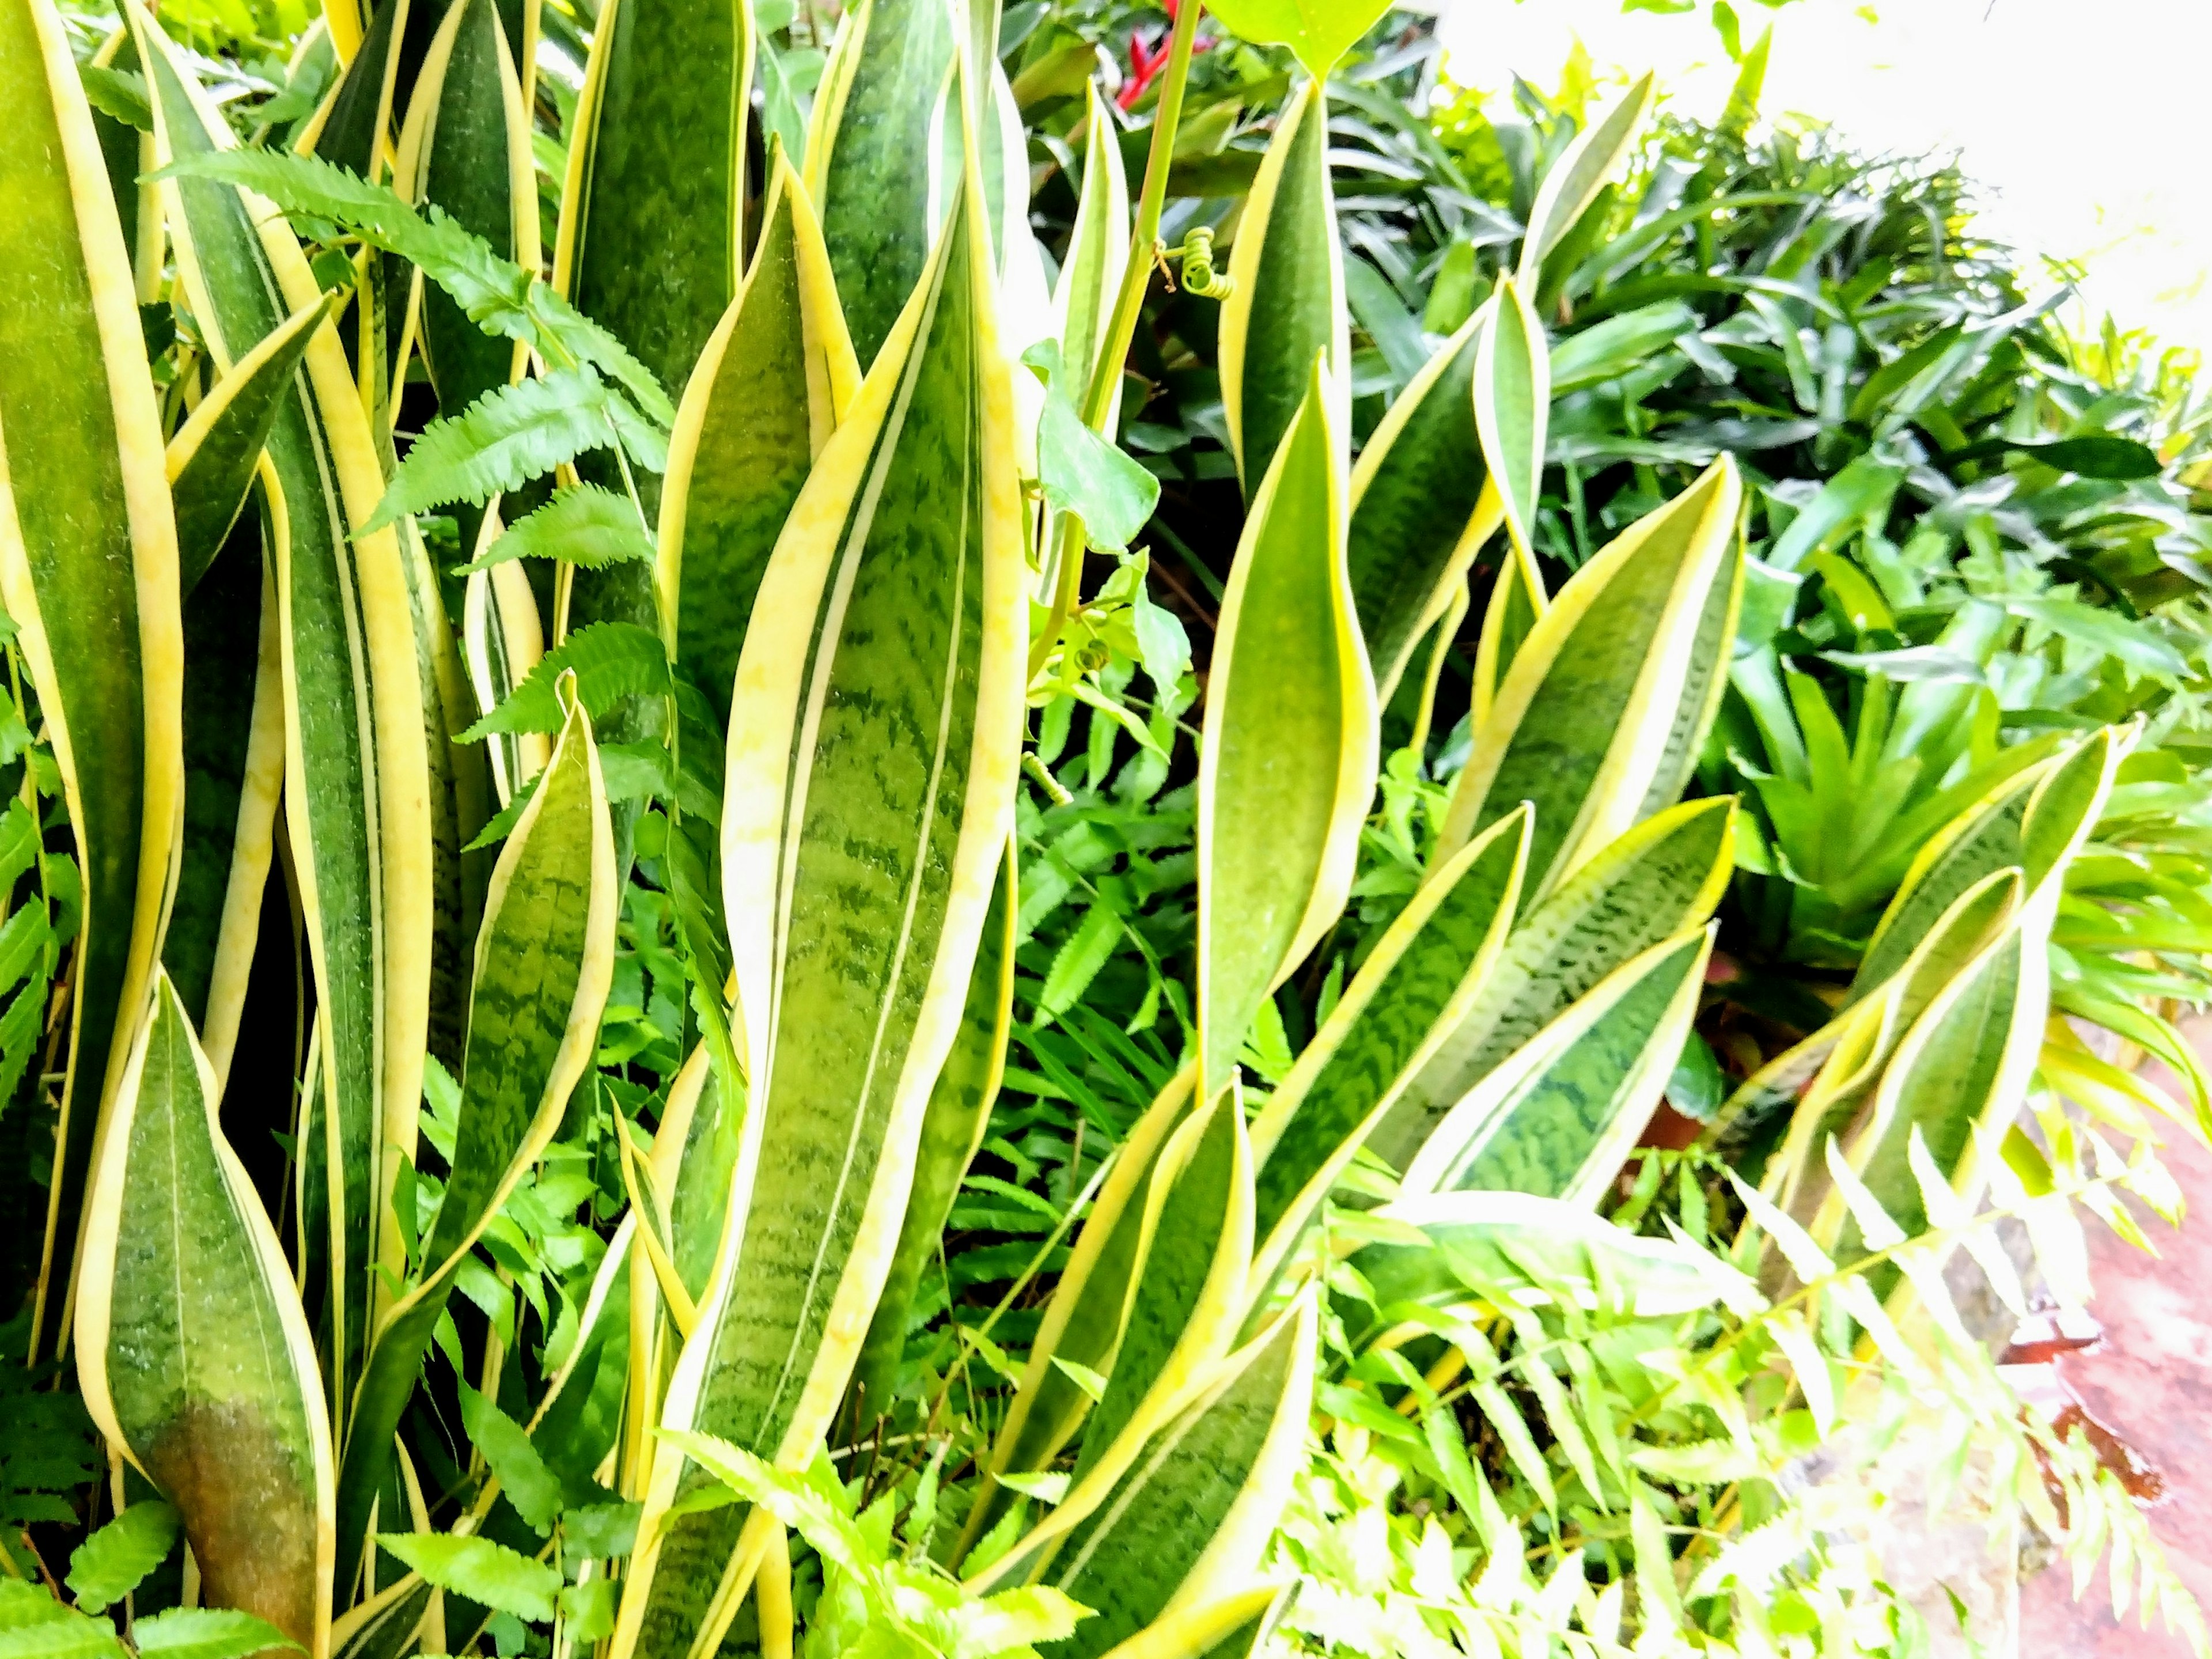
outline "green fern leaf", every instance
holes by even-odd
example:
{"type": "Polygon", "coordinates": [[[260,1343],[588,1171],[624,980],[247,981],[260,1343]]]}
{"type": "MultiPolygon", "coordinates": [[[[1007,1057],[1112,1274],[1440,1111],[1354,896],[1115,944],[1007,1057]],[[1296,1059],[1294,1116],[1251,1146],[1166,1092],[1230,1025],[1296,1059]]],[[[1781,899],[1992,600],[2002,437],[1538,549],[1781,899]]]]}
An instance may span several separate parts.
{"type": "Polygon", "coordinates": [[[623,495],[594,484],[580,484],[557,493],[550,501],[511,526],[476,562],[454,568],[454,575],[468,575],[517,557],[532,556],[562,560],[585,568],[598,569],[622,562],[653,561],[655,548],[640,523],[637,508],[623,495]]]}
{"type": "Polygon", "coordinates": [[[420,214],[386,186],[368,182],[341,166],[312,155],[263,149],[240,148],[181,159],[152,177],[194,176],[223,181],[264,196],[289,215],[319,219],[365,242],[407,259],[443,288],[485,331],[526,342],[550,363],[590,364],[626,387],[647,414],[665,427],[673,422],[674,407],[652,374],[614,336],[583,315],[532,274],[501,258],[434,204],[420,214]]]}
{"type": "Polygon", "coordinates": [[[474,742],[495,733],[556,732],[565,719],[555,687],[561,673],[572,670],[577,674],[576,694],[595,720],[626,696],[667,696],[671,684],[664,645],[654,631],[635,623],[612,622],[583,627],[544,656],[507,699],[462,735],[462,740],[474,742]]]}
{"type": "Polygon", "coordinates": [[[480,502],[592,449],[620,445],[637,464],[657,472],[665,467],[665,443],[620,394],[588,367],[493,389],[456,417],[433,422],[415,441],[362,533],[368,533],[399,517],[456,501],[480,502]]]}

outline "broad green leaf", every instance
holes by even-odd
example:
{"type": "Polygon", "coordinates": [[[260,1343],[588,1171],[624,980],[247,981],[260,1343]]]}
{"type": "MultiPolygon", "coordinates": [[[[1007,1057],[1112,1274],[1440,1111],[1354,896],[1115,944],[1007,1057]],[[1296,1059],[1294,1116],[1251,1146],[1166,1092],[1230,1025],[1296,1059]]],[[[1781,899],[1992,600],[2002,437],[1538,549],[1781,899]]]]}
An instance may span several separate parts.
{"type": "MultiPolygon", "coordinates": [[[[362,531],[383,488],[383,470],[351,366],[328,323],[316,328],[265,445],[276,486],[270,497],[286,748],[286,819],[314,979],[333,1185],[329,1208],[330,1312],[341,1335],[327,1364],[333,1394],[342,1397],[356,1365],[380,1288],[375,1267],[398,1271],[405,1247],[385,1209],[394,1174],[386,1148],[410,1154],[426,1042],[437,904],[427,677],[417,605],[433,602],[419,587],[419,550],[395,530],[362,531]]],[[[291,229],[230,183],[179,176],[162,186],[182,287],[213,361],[228,368],[320,293],[291,229]]],[[[155,101],[156,159],[218,163],[238,155],[228,125],[159,28],[136,6],[129,9],[155,101]]]]}
{"type": "Polygon", "coordinates": [[[1526,853],[1528,817],[1519,813],[1503,821],[1459,854],[1419,891],[1376,945],[1338,1004],[1258,1117],[1252,1130],[1258,1158],[1256,1229],[1260,1243],[1251,1299],[1261,1297],[1332,1184],[1430,1054],[1458,1027],[1504,947],[1514,914],[1526,853]]]}
{"type": "MultiPolygon", "coordinates": [[[[265,149],[237,149],[218,143],[187,149],[173,137],[163,177],[173,182],[222,182],[238,186],[289,213],[337,225],[347,234],[412,264],[447,292],[479,327],[529,345],[555,366],[592,365],[621,386],[648,418],[665,424],[674,413],[661,381],[617,338],[523,268],[501,258],[434,204],[420,215],[392,191],[325,159],[265,149]]],[[[150,78],[156,94],[156,137],[163,136],[164,90],[158,77],[150,78]]]]}
{"type": "Polygon", "coordinates": [[[1523,1192],[1594,1206],[1611,1186],[1670,1078],[1695,1014],[1712,938],[1711,928],[1699,928],[1656,945],[1614,971],[1493,1071],[1444,1117],[1407,1169],[1401,1190],[1409,1194],[1445,1190],[1523,1192]]]}
{"type": "Polygon", "coordinates": [[[179,591],[188,599],[239,519],[269,434],[325,307],[320,301],[295,313],[261,341],[211,388],[167,447],[165,468],[174,501],[179,554],[179,591]]]}
{"type": "Polygon", "coordinates": [[[1584,129],[1547,173],[1529,213],[1518,270],[1519,280],[1533,292],[1541,285],[1545,260],[1582,219],[1607,184],[1618,181],[1656,98],[1656,76],[1648,74],[1635,82],[1619,103],[1584,129]]]}
{"type": "Polygon", "coordinates": [[[1483,322],[1472,319],[1436,352],[1397,398],[1359,455],[1351,477],[1348,567],[1360,629],[1373,668],[1378,697],[1387,702],[1411,660],[1435,596],[1446,583],[1463,583],[1473,559],[1498,526],[1490,504],[1474,414],[1473,379],[1483,322]]]}
{"type": "Polygon", "coordinates": [[[557,560],[594,569],[625,561],[650,562],[654,556],[654,544],[639,518],[636,507],[624,496],[594,484],[576,484],[556,492],[552,498],[507,528],[483,553],[456,573],[471,574],[513,559],[532,556],[557,560]]]}
{"type": "Polygon", "coordinates": [[[1351,1256],[1383,1313],[1403,1303],[1447,1308],[1473,1299],[1513,1299],[1525,1305],[1567,1304],[1588,1311],[1665,1319],[1718,1304],[1742,1315],[1763,1305],[1755,1286],[1746,1274],[1683,1238],[1638,1236],[1600,1218],[1587,1206],[1521,1192],[1430,1193],[1396,1200],[1374,1212],[1374,1219],[1417,1229],[1425,1241],[1377,1240],[1351,1256]]]}
{"type": "Polygon", "coordinates": [[[546,769],[495,867],[476,954],[453,1157],[442,1199],[423,1242],[424,1275],[380,1322],[364,1371],[345,1445],[337,1517],[341,1563],[358,1559],[374,1500],[392,1458],[394,1434],[454,1279],[486,1225],[556,1133],[571,1092],[592,1060],[611,975],[617,897],[605,787],[588,715],[573,708],[546,769]]]}
{"type": "Polygon", "coordinates": [[[1551,398],[1548,349],[1543,329],[1530,307],[1530,297],[1511,276],[1503,279],[1477,343],[1472,382],[1474,418],[1486,471],[1496,490],[1499,509],[1525,584],[1534,592],[1540,586],[1533,552],[1533,529],[1540,497],[1551,398]]]}
{"type": "Polygon", "coordinates": [[[428,424],[397,471],[366,527],[373,531],[399,517],[453,501],[480,502],[598,448],[618,448],[640,466],[657,472],[667,464],[665,442],[617,392],[587,367],[494,387],[458,415],[428,424]]]}
{"type": "Polygon", "coordinates": [[[1201,1104],[1222,1089],[1260,1005],[1334,922],[1349,890],[1360,828],[1370,803],[1378,759],[1374,689],[1359,639],[1346,561],[1343,477],[1326,364],[1318,356],[1306,364],[1306,395],[1256,495],[1231,568],[1212,659],[1200,758],[1198,954],[1201,1104]],[[1295,676],[1279,672],[1286,662],[1304,665],[1295,676]]]}
{"type": "Polygon", "coordinates": [[[1688,781],[1725,684],[1723,670],[1741,589],[1741,561],[1735,534],[1740,491],[1733,461],[1723,457],[1690,490],[1639,521],[1574,574],[1530,630],[1503,677],[1453,794],[1441,845],[1449,851],[1526,799],[1535,807],[1525,903],[1541,900],[1580,866],[1653,812],[1671,805],[1688,781]]]}
{"type": "Polygon", "coordinates": [[[1011,843],[999,867],[957,1035],[933,1090],[916,1152],[913,1182],[894,1257],[855,1370],[854,1420],[864,1424],[890,1410],[917,1291],[925,1271],[936,1262],[945,1227],[963,1178],[982,1139],[1002,1077],[1012,1024],[1016,919],[1016,849],[1011,843]]]}
{"type": "Polygon", "coordinates": [[[550,1622],[554,1616],[556,1598],[562,1584],[559,1570],[486,1538],[427,1533],[378,1534],[377,1545],[421,1574],[430,1583],[489,1608],[534,1622],[550,1622]]]}
{"type": "MultiPolygon", "coordinates": [[[[1085,80],[1086,125],[1081,189],[1067,252],[1053,292],[1054,333],[1070,380],[1066,390],[1071,399],[1079,404],[1107,340],[1110,319],[1128,259],[1131,222],[1128,187],[1115,126],[1094,81],[1085,80]]],[[[1103,429],[1118,430],[1119,378],[1103,429]]]]}
{"type": "Polygon", "coordinates": [[[1624,963],[1710,917],[1734,869],[1733,799],[1717,799],[1687,802],[1649,820],[1615,842],[1520,920],[1470,1007],[1412,1080],[1369,1138],[1368,1147],[1393,1167],[1403,1170],[1443,1117],[1510,1055],[1624,963]]]}
{"type": "Polygon", "coordinates": [[[1229,30],[1255,45],[1280,45],[1289,46],[1316,82],[1324,78],[1343,56],[1389,9],[1379,0],[1231,0],[1210,8],[1229,30]]]}
{"type": "Polygon", "coordinates": [[[2146,623],[2132,620],[2081,601],[2047,598],[2007,599],[2007,609],[2059,635],[2118,662],[2129,671],[2179,679],[2190,673],[2190,665],[2179,649],[2146,623]]]}
{"type": "MultiPolygon", "coordinates": [[[[782,1462],[804,1455],[834,1419],[894,1254],[929,1097],[952,1044],[1011,818],[1021,726],[1026,592],[1006,357],[997,336],[988,236],[968,146],[968,177],[927,276],[807,480],[764,578],[757,605],[781,625],[749,632],[738,670],[722,823],[724,884],[752,1097],[742,1212],[672,1383],[661,1420],[782,1462]]],[[[655,1454],[644,1524],[613,1640],[615,1654],[678,1655],[726,1628],[736,1602],[715,1589],[748,1522],[742,1509],[671,1510],[702,1479],[672,1447],[655,1454]]]]}
{"type": "Polygon", "coordinates": [[[1613,316],[1563,338],[1550,350],[1551,386],[1554,398],[1617,378],[1648,362],[1675,338],[1700,326],[1698,313],[1680,300],[1660,301],[1613,316]]]}
{"type": "Polygon", "coordinates": [[[44,0],[27,0],[0,16],[0,82],[9,112],[0,143],[0,589],[52,733],[83,884],[82,920],[72,969],[71,1017],[30,1352],[48,1350],[59,1327],[99,1118],[118,1083],[155,959],[173,823],[184,784],[177,718],[182,667],[175,528],[164,478],[160,421],[137,313],[131,273],[91,114],[58,16],[44,0]]]}
{"type": "Polygon", "coordinates": [[[1879,524],[1887,516],[1890,504],[1905,477],[1905,467],[1871,453],[1857,458],[1831,478],[1761,556],[1765,563],[1783,573],[1795,573],[1814,552],[1835,545],[1851,527],[1863,523],[1879,524]]]}
{"type": "Polygon", "coordinates": [[[859,364],[872,367],[927,270],[935,228],[927,214],[933,148],[926,139],[956,51],[951,15],[943,0],[863,0],[843,16],[817,93],[809,131],[805,172],[808,193],[819,207],[828,252],[859,364]]]}
{"type": "Polygon", "coordinates": [[[167,1557],[180,1534],[180,1518],[174,1506],[159,1498],[136,1502],[93,1533],[72,1553],[65,1580],[81,1611],[94,1614],[129,1595],[140,1582],[167,1557]]]}
{"type": "Polygon", "coordinates": [[[1346,449],[1349,324],[1326,145],[1326,114],[1313,82],[1306,83],[1279,117],[1267,155],[1243,207],[1228,272],[1233,289],[1220,313],[1218,365],[1224,412],[1238,473],[1255,520],[1260,516],[1258,495],[1276,454],[1299,419],[1320,362],[1332,419],[1332,447],[1340,453],[1346,449]]]}
{"type": "Polygon", "coordinates": [[[133,1620],[131,1639],[142,1659],[240,1659],[289,1647],[301,1647],[265,1620],[233,1608],[174,1607],[149,1618],[133,1620]]]}
{"type": "Polygon", "coordinates": [[[780,160],[771,185],[760,244],[741,290],[708,341],[681,402],[663,494],[656,577],[664,622],[677,664],[725,718],[747,623],[769,557],[811,465],[852,401],[859,379],[812,205],[789,164],[780,160]]]}
{"type": "MultiPolygon", "coordinates": [[[[166,976],[159,976],[114,1106],[91,1192],[76,1328],[77,1364],[88,1407],[105,1433],[177,1507],[208,1601],[264,1618],[302,1647],[313,1644],[331,1605],[332,1446],[313,1338],[281,1247],[248,1176],[221,1132],[215,1077],[166,976]]],[[[95,1589],[102,1601],[121,1595],[134,1571],[107,1563],[95,1589]]]]}
{"type": "Polygon", "coordinates": [[[1107,551],[1123,552],[1149,520],[1159,495],[1158,478],[1085,423],[1066,391],[1055,383],[1047,388],[1036,435],[1039,490],[1050,507],[1080,518],[1090,544],[1107,551]]]}
{"type": "Polygon", "coordinates": [[[469,1443],[482,1453],[506,1496],[526,1523],[544,1535],[561,1516],[564,1496],[561,1481],[535,1449],[524,1430],[494,1403],[462,1381],[457,1383],[462,1425],[469,1443]]]}
{"type": "Polygon", "coordinates": [[[990,1588],[1019,1565],[1032,1565],[1036,1581],[1094,1610],[1060,1650],[1075,1659],[1097,1659],[1160,1618],[1171,1606],[1200,1607],[1249,1589],[1303,1463],[1312,1385],[1316,1306],[1309,1293],[1244,1347],[1220,1360],[1190,1387],[1187,1405],[1136,1445],[1079,1482],[1064,1504],[992,1569],[969,1581],[970,1589],[990,1588]]]}

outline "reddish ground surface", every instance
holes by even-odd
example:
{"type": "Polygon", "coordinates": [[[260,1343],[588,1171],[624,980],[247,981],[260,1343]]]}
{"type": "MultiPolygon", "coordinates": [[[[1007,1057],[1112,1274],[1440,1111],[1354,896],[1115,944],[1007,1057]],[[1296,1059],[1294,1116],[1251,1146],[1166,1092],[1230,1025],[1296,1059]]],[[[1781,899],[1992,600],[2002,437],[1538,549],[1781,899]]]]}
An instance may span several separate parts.
{"type": "MultiPolygon", "coordinates": [[[[2094,1224],[2091,1228],[2096,1314],[2106,1334],[2101,1347],[2057,1361],[2062,1374],[2086,1409],[2159,1472],[2166,1494],[2151,1511],[2151,1523],[2178,1574],[2212,1616],[2212,1152],[2175,1133],[2165,1158],[2189,1200],[2187,1224],[2178,1234],[2149,1218],[2146,1227],[2161,1255],[2151,1259],[2094,1224]]],[[[2157,1622],[2149,1632],[2140,1628],[2132,1609],[2124,1626],[2115,1623],[2103,1569],[2080,1605],[2070,1598],[2070,1575],[2062,1564],[2021,1585],[2021,1659],[2184,1659],[2189,1648],[2157,1622]]],[[[2212,1042],[2212,1023],[2192,1032],[2202,1052],[2212,1042]]]]}

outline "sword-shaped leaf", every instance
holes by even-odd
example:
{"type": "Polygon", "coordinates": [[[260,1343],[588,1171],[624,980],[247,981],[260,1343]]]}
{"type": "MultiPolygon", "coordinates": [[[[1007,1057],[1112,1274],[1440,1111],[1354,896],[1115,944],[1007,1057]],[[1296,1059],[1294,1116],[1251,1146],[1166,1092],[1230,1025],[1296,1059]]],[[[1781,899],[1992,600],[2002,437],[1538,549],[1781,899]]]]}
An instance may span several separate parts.
{"type": "Polygon", "coordinates": [[[817,92],[808,137],[805,176],[808,194],[819,208],[827,249],[859,364],[872,367],[925,273],[936,228],[929,217],[930,180],[937,150],[926,140],[956,52],[954,21],[947,0],[862,0],[843,17],[817,92]]]}
{"type": "Polygon", "coordinates": [[[1504,677],[1452,797],[1441,848],[1449,852],[1526,799],[1536,809],[1525,902],[1540,902],[1579,866],[1652,812],[1671,805],[1687,781],[1725,684],[1724,668],[1743,579],[1735,531],[1741,492],[1732,459],[1723,458],[1690,490],[1639,521],[1573,575],[1529,632],[1504,677]]]}
{"type": "Polygon", "coordinates": [[[1255,519],[1260,516],[1257,493],[1300,415],[1321,359],[1336,446],[1344,448],[1348,416],[1349,317],[1327,152],[1325,101],[1309,81],[1279,117],[1273,137],[1242,210],[1228,270],[1232,289],[1220,318],[1218,364],[1225,417],[1240,478],[1255,519]]]}
{"type": "Polygon", "coordinates": [[[665,631],[677,664],[725,717],[744,635],[769,558],[813,462],[852,401],[860,378],[815,216],[795,172],[779,153],[754,264],[700,356],[679,406],[662,497],[657,580],[665,631]]]}
{"type": "Polygon", "coordinates": [[[0,267],[9,274],[0,286],[0,597],[17,626],[60,769],[84,889],[71,1000],[69,1060],[56,1138],[32,1352],[58,1329],[99,1119],[120,1079],[157,950],[174,830],[184,789],[179,716],[182,667],[176,532],[165,482],[159,416],[137,319],[131,270],[96,133],[60,21],[46,0],[10,0],[0,9],[0,81],[9,112],[0,140],[0,267]]]}
{"type": "Polygon", "coordinates": [[[379,1324],[347,1428],[337,1506],[340,1572],[349,1578],[362,1550],[373,1501],[392,1458],[393,1436],[458,1272],[490,1219],[557,1131],[570,1093],[590,1064],[611,979],[618,898],[605,787],[588,715],[573,706],[550,762],[495,866],[477,949],[453,1155],[443,1198],[423,1244],[424,1274],[379,1324]]]}
{"type": "Polygon", "coordinates": [[[1656,77],[1648,74],[1635,82],[1620,101],[1579,134],[1547,173],[1531,208],[1518,269],[1521,283],[1533,291],[1542,284],[1545,258],[1579,222],[1607,183],[1614,180],[1631,153],[1656,97],[1656,77]]]}
{"type": "Polygon", "coordinates": [[[1522,287],[1510,276],[1503,279],[1477,345],[1471,387],[1474,416],[1484,461],[1523,582],[1533,593],[1542,587],[1533,550],[1533,528],[1540,496],[1551,397],[1548,346],[1543,328],[1522,287]]]}
{"type": "Polygon", "coordinates": [[[271,428],[325,307],[320,300],[289,317],[219,379],[166,447],[165,468],[174,503],[179,552],[179,592],[188,598],[238,521],[271,428]]]}
{"type": "Polygon", "coordinates": [[[1222,606],[1200,746],[1198,815],[1200,1104],[1220,1091],[1260,1006],[1334,922],[1349,891],[1359,834],[1376,785],[1377,736],[1374,689],[1360,641],[1346,562],[1342,464],[1326,362],[1316,354],[1305,363],[1306,393],[1260,487],[1242,535],[1222,606]]]}
{"type": "Polygon", "coordinates": [[[1732,798],[1689,802],[1656,816],[1622,837],[1520,920],[1472,1005],[1369,1137],[1368,1147],[1394,1167],[1403,1170],[1445,1115],[1510,1055],[1625,962],[1710,917],[1733,871],[1732,798]]]}
{"type": "Polygon", "coordinates": [[[77,1366],[88,1407],[106,1435],[180,1510],[207,1604],[255,1613],[318,1657],[328,1653],[332,1602],[332,1446],[313,1339],[281,1247],[251,1181],[217,1124],[217,1081],[165,975],[158,977],[116,1101],[91,1193],[76,1321],[77,1366]]]}
{"type": "Polygon", "coordinates": [[[1486,605],[1474,665],[1471,702],[1471,724],[1478,729],[1487,721],[1496,702],[1498,687],[1549,602],[1539,574],[1532,576],[1528,564],[1516,556],[1503,562],[1486,605]]]}
{"type": "MultiPolygon", "coordinates": [[[[1117,137],[1120,130],[1094,82],[1086,83],[1086,131],[1081,190],[1067,252],[1052,295],[1054,330],[1071,380],[1069,397],[1078,403],[1104,348],[1112,312],[1129,257],[1130,207],[1127,176],[1117,137]]],[[[1118,379],[1104,429],[1116,430],[1120,389],[1118,379]]]]}
{"type": "Polygon", "coordinates": [[[1702,927],[1653,947],[1617,969],[1491,1073],[1445,1116],[1407,1170],[1402,1189],[1407,1194],[1469,1189],[1526,1193],[1594,1206],[1613,1180],[1675,1068],[1696,1012],[1712,933],[1702,927]]]}
{"type": "Polygon", "coordinates": [[[1480,337],[1490,312],[1471,318],[1425,365],[1396,399],[1362,451],[1352,475],[1348,563],[1361,631],[1370,655],[1379,698],[1387,702],[1412,659],[1437,592],[1449,582],[1463,582],[1471,562],[1498,526],[1500,499],[1488,484],[1475,426],[1472,389],[1480,337]]]}
{"type": "MultiPolygon", "coordinates": [[[[332,1309],[343,1340],[331,1365],[342,1390],[365,1337],[377,1262],[397,1271],[405,1248],[386,1205],[396,1171],[384,1148],[411,1157],[428,1028],[435,905],[428,730],[410,553],[397,530],[364,531],[384,484],[367,416],[334,328],[319,325],[267,439],[284,706],[288,823],[324,1033],[325,1102],[335,1152],[331,1198],[332,1309]]],[[[268,205],[216,179],[183,176],[162,185],[181,282],[214,361],[230,365],[320,295],[293,232],[268,205]]],[[[129,14],[148,70],[158,156],[167,163],[228,152],[234,143],[226,123],[151,18],[135,4],[129,14]]]]}
{"type": "Polygon", "coordinates": [[[1460,1024],[1506,944],[1526,856],[1528,816],[1522,812],[1502,821],[1456,856],[1415,895],[1376,945],[1333,1012],[1258,1117],[1252,1132],[1259,1158],[1256,1225],[1259,1240],[1249,1300],[1259,1303],[1327,1193],[1407,1082],[1460,1024]]]}
{"type": "MultiPolygon", "coordinates": [[[[726,1255],[669,1387],[663,1425],[712,1434],[786,1466],[805,1459],[836,1415],[896,1246],[927,1102],[957,1033],[996,871],[1010,833],[1023,698],[1024,574],[1006,363],[997,337],[988,240],[969,148],[969,179],[927,273],[795,504],[763,583],[758,608],[779,625],[750,631],[737,674],[722,828],[724,882],[753,1100],[726,1255]]],[[[625,1584],[613,1651],[664,1656],[714,1646],[734,1614],[765,1534],[732,1562],[747,1517],[736,1509],[670,1514],[671,1504],[708,1479],[670,1446],[655,1456],[639,1548],[625,1584]]]]}

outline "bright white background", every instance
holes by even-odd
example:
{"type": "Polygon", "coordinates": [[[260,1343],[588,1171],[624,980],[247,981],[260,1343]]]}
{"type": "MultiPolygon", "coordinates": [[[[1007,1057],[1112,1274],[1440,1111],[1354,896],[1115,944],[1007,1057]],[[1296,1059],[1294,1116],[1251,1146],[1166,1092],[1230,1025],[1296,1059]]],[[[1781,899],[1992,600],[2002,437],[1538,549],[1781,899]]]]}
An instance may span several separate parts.
{"type": "MultiPolygon", "coordinates": [[[[1793,112],[1828,120],[1861,148],[1905,152],[1962,151],[1966,170],[1988,187],[1985,226],[1999,238],[2030,252],[2087,262],[2091,271],[2077,327],[2110,311],[2123,326],[2151,326],[2170,342],[2212,353],[2212,0],[1813,0],[1769,12],[1752,0],[1735,0],[1747,45],[1771,20],[1776,37],[1762,108],[1769,117],[1793,112]]],[[[1621,15],[1619,0],[1446,0],[1442,27],[1454,79],[1489,91],[1505,86],[1514,70],[1548,90],[1578,36],[1603,72],[1657,69],[1675,106],[1688,114],[1717,114],[1735,74],[1716,33],[1700,15],[1621,15]]]]}

